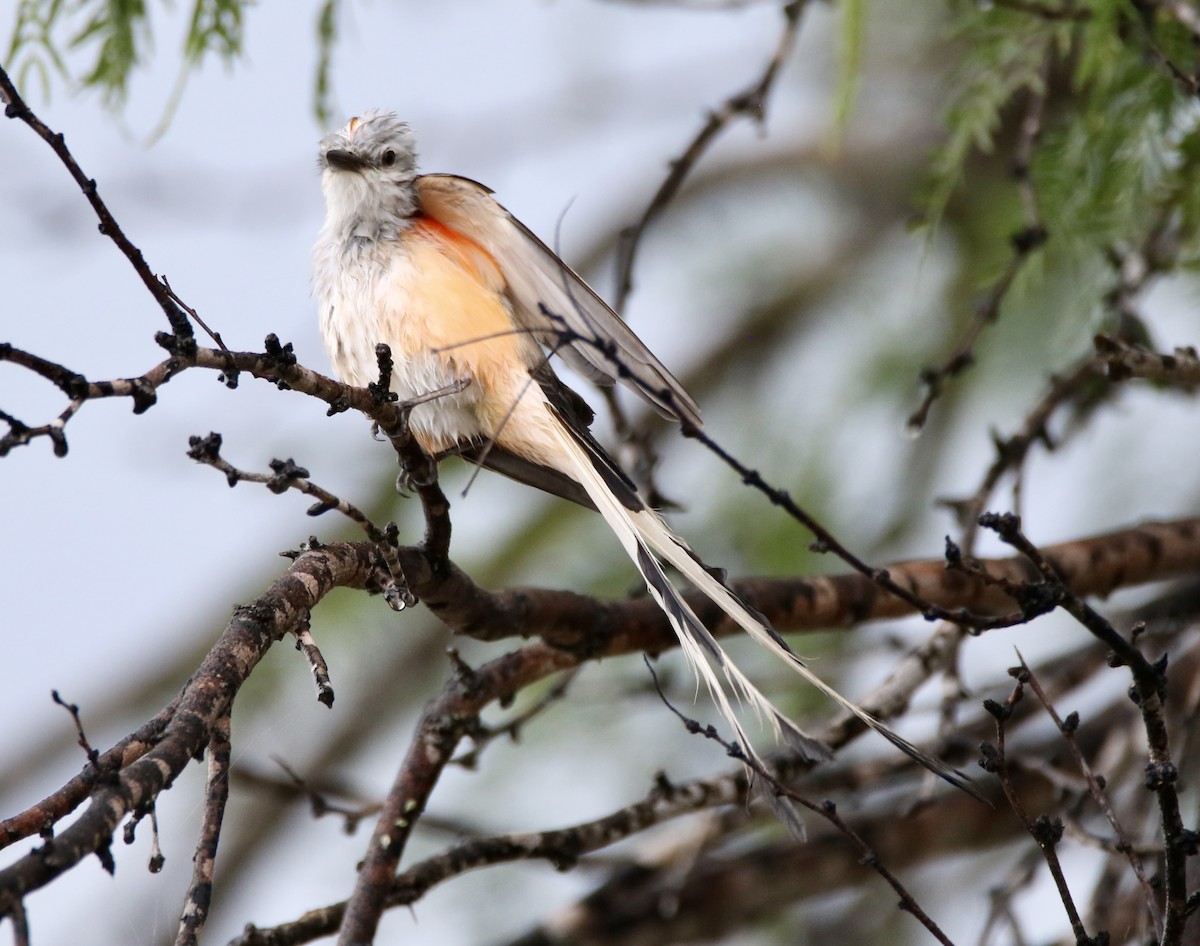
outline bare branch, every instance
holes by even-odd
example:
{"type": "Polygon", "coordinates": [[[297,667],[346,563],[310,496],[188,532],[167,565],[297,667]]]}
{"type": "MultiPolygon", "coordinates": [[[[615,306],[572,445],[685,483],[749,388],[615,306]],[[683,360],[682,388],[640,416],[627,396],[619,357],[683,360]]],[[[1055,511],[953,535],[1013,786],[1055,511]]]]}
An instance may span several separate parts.
{"type": "Polygon", "coordinates": [[[207,920],[212,900],[215,861],[229,789],[231,719],[228,712],[216,721],[208,745],[208,777],[206,787],[206,802],[201,832],[193,859],[193,871],[192,880],[183,909],[176,941],[177,946],[194,946],[207,920]]]}
{"type": "MultiPolygon", "coordinates": [[[[307,617],[308,611],[334,586],[370,587],[377,564],[369,548],[342,544],[334,555],[326,550],[302,554],[272,587],[252,603],[238,608],[216,644],[178,698],[138,734],[154,733],[152,740],[130,738],[122,747],[103,754],[83,783],[48,798],[48,808],[69,805],[68,811],[90,796],[91,804],[66,830],[0,872],[0,916],[10,911],[28,892],[43,887],[91,853],[106,858],[114,830],[126,815],[148,811],[157,797],[208,744],[218,721],[227,715],[239,688],[273,643],[307,617]],[[100,764],[113,767],[100,774],[100,764]]],[[[0,836],[6,845],[23,836],[22,827],[37,831],[62,816],[37,806],[0,826],[0,836]]]]}
{"type": "MultiPolygon", "coordinates": [[[[681,712],[671,704],[658,685],[658,681],[651,667],[651,672],[660,697],[672,712],[682,721],[689,732],[699,734],[722,745],[730,756],[737,759],[750,768],[757,779],[764,783],[760,791],[774,813],[790,826],[795,815],[790,811],[792,802],[820,815],[843,835],[854,846],[863,862],[877,872],[900,898],[898,908],[913,915],[943,946],[954,946],[951,941],[889,869],[884,866],[878,855],[866,842],[837,812],[837,805],[830,799],[818,805],[800,795],[780,780],[774,772],[767,771],[739,745],[720,736],[713,726],[704,727],[681,712]]],[[[798,832],[800,840],[805,838],[801,827],[798,832]]]]}
{"type": "Polygon", "coordinates": [[[1100,334],[1094,340],[1097,353],[1107,365],[1109,380],[1116,381],[1138,378],[1162,382],[1192,394],[1200,384],[1200,357],[1193,346],[1177,347],[1171,355],[1154,353],[1141,347],[1110,335],[1100,334]]]}
{"type": "Polygon", "coordinates": [[[339,942],[350,944],[371,942],[386,905],[398,864],[414,826],[424,810],[429,797],[460,739],[466,734],[481,708],[492,700],[519,691],[523,686],[556,670],[569,668],[574,661],[569,655],[546,646],[531,645],[492,662],[479,672],[457,673],[436,699],[426,706],[406,756],[385,799],[339,928],[339,942]]]}
{"type": "Polygon", "coordinates": [[[1078,359],[1060,376],[1053,376],[1042,395],[1027,412],[1018,430],[1007,437],[994,436],[995,457],[987,469],[975,493],[970,498],[942,500],[942,504],[953,510],[963,529],[961,544],[965,554],[972,554],[979,520],[1001,480],[1010,473],[1019,477],[1031,450],[1039,443],[1051,449],[1056,445],[1050,434],[1050,421],[1059,410],[1073,403],[1089,385],[1102,380],[1101,367],[1096,358],[1090,355],[1078,359]]]}
{"type": "MultiPolygon", "coordinates": [[[[515,742],[526,725],[565,697],[569,688],[583,668],[577,667],[566,672],[543,694],[529,706],[500,725],[488,726],[479,721],[468,733],[473,745],[471,750],[453,758],[452,763],[467,769],[476,769],[483,749],[497,739],[507,737],[515,742]]],[[[452,652],[456,658],[458,653],[452,652]]]]}
{"type": "MultiPolygon", "coordinates": [[[[710,146],[737,117],[745,116],[760,124],[764,122],[768,100],[780,71],[793,51],[807,0],[789,0],[781,8],[784,21],[775,49],[759,78],[744,90],[731,96],[718,108],[710,111],[706,121],[678,158],[671,160],[668,174],[645,207],[638,221],[621,232],[618,239],[616,264],[617,272],[613,309],[623,314],[634,285],[633,275],[641,242],[648,228],[677,196],[685,181],[710,146]]],[[[653,465],[647,438],[631,429],[613,388],[605,388],[604,394],[618,437],[624,442],[634,446],[637,459],[629,466],[650,469],[653,465]]],[[[647,493],[652,496],[658,495],[652,483],[648,483],[647,493]]]]}
{"type": "Polygon", "coordinates": [[[733,95],[720,106],[709,113],[707,120],[679,157],[671,161],[670,171],[644,210],[638,222],[622,231],[618,250],[617,267],[617,283],[613,307],[618,313],[623,311],[633,288],[633,272],[642,239],[648,227],[666,208],[678,193],[686,179],[710,146],[734,119],[745,116],[759,123],[764,121],[767,102],[780,70],[789,57],[794,46],[807,0],[792,0],[781,7],[784,23],[774,51],[760,77],[744,90],[733,95]]]}
{"type": "Polygon", "coordinates": [[[1021,532],[1019,519],[1014,516],[985,517],[981,525],[994,530],[1002,540],[1016,548],[1036,566],[1042,580],[1044,592],[1112,651],[1111,665],[1129,667],[1149,746],[1149,759],[1145,773],[1145,786],[1157,795],[1164,839],[1165,904],[1163,934],[1160,941],[1164,946],[1180,943],[1189,911],[1186,884],[1186,858],[1196,852],[1199,844],[1197,833],[1184,827],[1177,789],[1178,768],[1171,756],[1165,710],[1167,695],[1167,656],[1152,664],[1136,646],[1137,628],[1131,641],[1120,635],[1105,618],[1070,589],[1069,581],[1021,532]]]}
{"type": "MultiPolygon", "coordinates": [[[[189,439],[188,456],[202,464],[214,467],[224,473],[231,488],[242,480],[264,484],[273,493],[280,494],[292,488],[319,500],[307,510],[308,515],[315,517],[335,509],[360,526],[370,539],[378,545],[388,575],[383,594],[389,606],[398,611],[416,604],[417,600],[407,585],[398,557],[398,533],[394,522],[381,529],[357,507],[311,481],[307,470],[291,460],[270,460],[272,474],[254,474],[234,467],[220,456],[222,438],[218,433],[211,433],[205,437],[194,436],[189,439]]],[[[310,637],[306,639],[298,635],[298,643],[309,658],[320,687],[332,703],[332,690],[322,688],[328,686],[328,675],[321,657],[310,637]]]]}
{"type": "Polygon", "coordinates": [[[1126,856],[1143,892],[1147,911],[1152,921],[1156,940],[1162,940],[1162,919],[1156,896],[1146,875],[1140,856],[1122,826],[1101,782],[1091,768],[1074,735],[1079,725],[1079,715],[1073,712],[1065,720],[1059,715],[1022,655],[1020,659],[1024,682],[1029,686],[1059,729],[1070,748],[1086,781],[1089,792],[1106,817],[1117,840],[1113,848],[1126,856]]]}
{"type": "Polygon", "coordinates": [[[1018,676],[1018,682],[1003,705],[989,699],[984,705],[996,720],[997,743],[993,746],[984,744],[984,769],[996,774],[1012,809],[1026,830],[1037,843],[1048,866],[1069,919],[1076,943],[1082,946],[1102,946],[1108,939],[1095,939],[1087,934],[1069,889],[1057,852],[1057,846],[1062,837],[1063,827],[1061,820],[1039,815],[1035,820],[1030,817],[1013,782],[1006,747],[1006,724],[1015,706],[1023,698],[1023,678],[1018,676]]]}
{"type": "Polygon", "coordinates": [[[98,217],[100,233],[110,238],[130,263],[145,287],[162,309],[181,348],[194,344],[193,333],[185,315],[165,280],[160,280],[149,267],[141,251],[129,240],[99,195],[96,181],[87,176],[69,150],[61,133],[55,133],[38,118],[21,96],[7,73],[0,65],[0,99],[6,103],[5,117],[22,121],[51,147],[81,190],[98,217]]]}

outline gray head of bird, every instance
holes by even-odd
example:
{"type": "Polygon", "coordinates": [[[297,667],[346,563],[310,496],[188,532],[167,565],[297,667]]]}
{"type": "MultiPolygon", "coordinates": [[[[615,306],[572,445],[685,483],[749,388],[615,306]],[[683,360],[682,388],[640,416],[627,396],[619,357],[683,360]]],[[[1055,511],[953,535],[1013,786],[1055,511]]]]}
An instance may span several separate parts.
{"type": "Polygon", "coordinates": [[[392,112],[374,109],[352,118],[344,127],[325,136],[319,144],[318,166],[322,172],[322,187],[327,207],[327,225],[351,230],[358,235],[376,235],[390,224],[400,224],[415,211],[416,203],[414,182],[417,175],[415,141],[411,129],[392,112]]]}

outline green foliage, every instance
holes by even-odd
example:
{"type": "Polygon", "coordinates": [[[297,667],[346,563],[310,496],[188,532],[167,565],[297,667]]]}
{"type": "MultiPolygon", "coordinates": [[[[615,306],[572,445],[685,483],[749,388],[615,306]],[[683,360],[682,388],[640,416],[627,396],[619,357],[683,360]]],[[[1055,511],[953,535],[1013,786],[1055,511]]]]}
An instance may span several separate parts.
{"type": "Polygon", "coordinates": [[[1179,265],[1194,270],[1200,263],[1200,186],[1196,186],[1200,177],[1200,117],[1194,114],[1191,116],[1191,126],[1186,133],[1182,134],[1177,148],[1178,166],[1171,171],[1176,192],[1170,205],[1177,215],[1179,231],[1183,237],[1181,241],[1179,265]]]}
{"type": "Polygon", "coordinates": [[[149,45],[150,36],[146,26],[147,12],[145,3],[140,0],[102,0],[89,6],[90,14],[85,25],[71,40],[70,47],[78,48],[100,44],[94,67],[82,80],[83,84],[99,88],[109,104],[118,104],[126,98],[129,77],[139,58],[139,42],[149,45]]]}
{"type": "Polygon", "coordinates": [[[41,81],[44,93],[48,94],[50,82],[50,70],[47,63],[60,75],[66,76],[67,70],[51,34],[63,10],[63,0],[51,0],[47,3],[40,0],[19,0],[12,38],[5,55],[5,60],[19,85],[28,86],[35,72],[41,81]]]}
{"type": "Polygon", "coordinates": [[[247,3],[243,0],[197,0],[191,20],[188,35],[185,42],[185,55],[194,64],[198,64],[209,51],[216,52],[228,63],[241,53],[243,38],[243,13],[247,3]]]}
{"type": "MultiPolygon", "coordinates": [[[[1176,203],[1195,203],[1195,174],[1183,174],[1191,163],[1180,149],[1195,134],[1185,130],[1194,124],[1194,106],[1181,97],[1173,79],[1165,70],[1155,67],[1136,38],[1127,42],[1118,36],[1119,25],[1110,25],[1099,19],[1080,30],[1079,64],[1073,76],[1070,106],[1046,132],[1033,168],[1044,211],[1055,238],[1078,252],[1105,248],[1117,242],[1141,244],[1152,229],[1161,226],[1176,203]]],[[[1165,23],[1160,36],[1178,32],[1165,23]]]]}
{"type": "MultiPolygon", "coordinates": [[[[1030,177],[1038,214],[1050,237],[1038,266],[1022,274],[1022,282],[1036,272],[1037,281],[1076,278],[1085,270],[1095,275],[1114,248],[1139,248],[1156,271],[1193,265],[1200,248],[1200,114],[1183,78],[1195,68],[1195,38],[1188,28],[1164,12],[1143,16],[1130,3],[1096,0],[1071,7],[1051,4],[963,4],[955,9],[952,43],[960,52],[950,83],[957,91],[946,108],[947,139],[933,160],[925,201],[928,220],[938,221],[967,175],[971,175],[972,205],[980,174],[997,182],[1011,172],[1030,95],[1045,95],[1041,132],[1032,149],[1030,177]]],[[[1019,200],[1016,184],[1008,179],[1010,209],[1031,223],[1019,200]]],[[[995,226],[994,205],[991,231],[999,236],[1013,231],[995,226]]]]}
{"type": "Polygon", "coordinates": [[[314,86],[314,109],[319,122],[323,125],[330,124],[333,109],[331,73],[333,49],[337,40],[337,17],[339,0],[325,0],[318,15],[317,23],[318,57],[314,86]]]}
{"type": "Polygon", "coordinates": [[[959,5],[952,29],[952,41],[963,48],[964,55],[949,77],[948,86],[958,91],[946,110],[947,139],[932,161],[925,206],[930,219],[937,222],[961,179],[968,159],[977,152],[991,153],[1004,109],[1023,90],[1042,91],[1042,64],[1053,49],[1068,43],[1071,25],[997,7],[985,8],[972,3],[959,5]]]}
{"type": "Polygon", "coordinates": [[[109,106],[121,104],[127,95],[129,77],[140,59],[140,51],[150,43],[145,0],[87,0],[71,5],[58,1],[22,0],[18,7],[13,35],[6,54],[6,61],[15,71],[18,81],[25,82],[33,71],[38,72],[48,92],[50,73],[47,63],[65,80],[71,74],[60,50],[63,46],[72,51],[97,49],[93,63],[78,80],[82,85],[98,89],[109,106]],[[65,44],[61,42],[59,31],[67,32],[65,44]]]}
{"type": "MultiPolygon", "coordinates": [[[[69,4],[59,0],[21,0],[17,8],[13,34],[5,55],[5,63],[23,86],[36,74],[48,95],[52,73],[100,93],[107,107],[120,107],[127,99],[130,79],[135,69],[149,57],[153,43],[150,6],[143,0],[82,0],[69,4]],[[75,76],[66,59],[74,55],[89,57],[89,63],[75,76]]],[[[199,67],[211,52],[230,63],[242,53],[244,34],[244,15],[253,0],[194,0],[183,44],[184,74],[199,67]]]]}
{"type": "Polygon", "coordinates": [[[833,131],[836,136],[840,136],[850,119],[858,91],[859,79],[862,70],[867,18],[865,0],[841,0],[842,15],[839,33],[838,71],[833,131]]]}

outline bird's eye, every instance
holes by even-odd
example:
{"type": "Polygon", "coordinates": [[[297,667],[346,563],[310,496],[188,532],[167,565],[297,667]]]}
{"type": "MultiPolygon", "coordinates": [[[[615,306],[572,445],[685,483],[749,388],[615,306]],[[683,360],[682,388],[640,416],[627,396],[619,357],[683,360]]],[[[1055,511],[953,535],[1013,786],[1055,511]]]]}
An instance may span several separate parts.
{"type": "Polygon", "coordinates": [[[396,153],[392,150],[389,149],[384,152],[381,157],[382,166],[389,167],[395,164],[396,158],[396,153]]]}

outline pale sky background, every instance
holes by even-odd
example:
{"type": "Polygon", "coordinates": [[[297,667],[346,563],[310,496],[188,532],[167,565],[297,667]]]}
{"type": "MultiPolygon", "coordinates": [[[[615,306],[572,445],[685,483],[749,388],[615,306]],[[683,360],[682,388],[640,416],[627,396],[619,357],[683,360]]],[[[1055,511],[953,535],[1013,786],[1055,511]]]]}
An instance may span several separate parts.
{"type": "MultiPolygon", "coordinates": [[[[303,496],[274,497],[249,484],[229,491],[220,475],[185,458],[188,435],[219,430],[230,461],[261,470],[272,456],[295,456],[323,486],[365,500],[395,467],[358,416],[325,417],[322,407],[247,378],[231,393],[208,372],[193,371],[170,382],[148,414],[134,418],[127,401],[89,403],[67,429],[71,455],[58,461],[43,440],[0,461],[0,626],[7,670],[0,694],[0,771],[8,770],[49,733],[69,733],[69,719],[48,698],[52,687],[83,707],[137,684],[171,654],[214,638],[230,606],[261,591],[275,552],[336,524],[305,518],[303,496]]],[[[708,109],[758,75],[779,33],[777,8],[765,3],[718,11],[577,0],[514,0],[506,3],[346,3],[333,74],[339,118],[371,105],[395,108],[417,130],[424,169],[460,173],[490,185],[506,205],[570,259],[606,229],[635,216],[708,109]]],[[[273,4],[248,11],[246,56],[230,69],[211,62],[192,80],[168,132],[153,148],[143,145],[173,83],[179,22],[158,16],[152,67],[135,76],[130,104],[120,117],[102,109],[95,95],[25,89],[32,107],[65,138],[130,238],[234,349],[258,349],[268,331],[294,343],[302,363],[327,371],[309,291],[309,250],[322,219],[314,147],[322,132],[312,115],[315,3],[273,4]]],[[[91,210],[43,142],[16,122],[0,124],[0,339],[56,360],[96,380],[140,374],[163,357],[151,336],[166,327],[160,312],[111,243],[98,235],[91,210]]],[[[174,929],[199,816],[198,794],[175,791],[162,803],[168,870],[157,878],[144,872],[145,838],[130,852],[119,845],[115,882],[90,861],[29,901],[36,943],[76,942],[85,916],[101,942],[149,944],[147,914],[164,930],[174,929]]],[[[1087,450],[1054,460],[1060,484],[1032,497],[1044,542],[1152,516],[1184,514],[1196,498],[1170,457],[1184,457],[1199,428],[1184,406],[1155,404],[1151,430],[1131,397],[1099,433],[1107,450],[1147,452],[1138,489],[1158,505],[1131,509],[1087,450]]],[[[681,258],[653,239],[646,247],[629,321],[666,364],[682,370],[720,331],[721,286],[690,288],[691,274],[719,271],[722,229],[731,218],[720,205],[688,222],[681,258]]],[[[869,326],[851,319],[816,334],[824,345],[746,395],[748,404],[771,396],[800,430],[821,408],[804,400],[811,389],[849,401],[856,380],[838,377],[834,346],[854,344],[855,332],[906,334],[908,319],[943,282],[953,251],[897,235],[895,261],[886,277],[901,290],[869,326]]],[[[766,136],[743,124],[729,132],[711,158],[820,143],[828,133],[836,69],[831,13],[821,4],[812,11],[770,109],[766,136]]],[[[266,925],[346,894],[365,833],[346,839],[329,822],[329,855],[316,864],[285,850],[245,890],[227,891],[205,942],[224,943],[248,920],[266,925]]],[[[389,915],[385,929],[407,943],[491,942],[526,927],[504,901],[485,920],[463,914],[454,904],[498,888],[488,877],[450,884],[409,913],[389,915]]],[[[820,194],[767,195],[762,223],[742,239],[790,239],[778,266],[818,255],[837,225],[820,194]]],[[[298,658],[283,646],[272,671],[296,677],[267,725],[235,745],[237,753],[263,760],[286,744],[300,754],[305,727],[326,725],[298,658]]],[[[521,491],[485,475],[467,501],[490,514],[456,517],[456,558],[468,565],[521,512],[521,491]]],[[[1026,403],[985,403],[968,419],[980,437],[945,467],[945,492],[973,482],[989,457],[986,424],[1009,428],[1026,403]]],[[[42,424],[65,406],[56,390],[0,364],[0,406],[30,424],[42,424]]],[[[601,798],[625,783],[619,773],[538,773],[570,799],[560,822],[606,812],[601,798]]],[[[930,116],[899,90],[876,86],[863,90],[864,137],[930,116]]],[[[724,472],[687,450],[667,453],[670,491],[692,499],[724,472]]],[[[77,771],[83,759],[65,754],[0,801],[5,813],[24,807],[77,771]]],[[[831,469],[860,449],[864,428],[893,445],[908,404],[891,416],[861,416],[855,442],[828,441],[831,469]]],[[[588,878],[556,875],[539,865],[517,870],[546,892],[542,908],[578,897],[588,878]]],[[[739,403],[705,412],[717,439],[738,445],[739,403]]],[[[1164,304],[1169,344],[1187,342],[1190,314],[1164,304]]],[[[841,530],[869,536],[871,525],[854,521],[855,486],[851,476],[841,530]]],[[[89,736],[102,749],[141,720],[128,718],[89,736]]],[[[389,754],[359,781],[384,786],[396,762],[389,754]]],[[[930,544],[907,554],[933,555],[949,521],[930,518],[930,544]]],[[[478,786],[450,776],[447,797],[478,800],[478,786]]],[[[695,751],[669,721],[657,720],[664,738],[695,751]]],[[[594,280],[602,293],[611,289],[611,268],[594,280]]]]}

